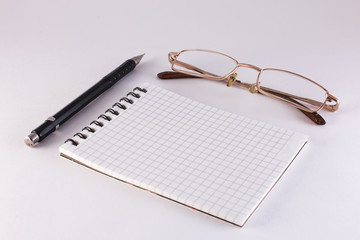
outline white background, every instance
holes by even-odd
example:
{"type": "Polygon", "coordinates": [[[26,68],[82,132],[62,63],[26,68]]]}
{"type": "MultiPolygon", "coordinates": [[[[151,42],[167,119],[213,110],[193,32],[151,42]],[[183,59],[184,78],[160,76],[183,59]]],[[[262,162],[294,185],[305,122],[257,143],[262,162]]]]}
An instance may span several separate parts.
{"type": "Polygon", "coordinates": [[[0,5],[0,102],[1,106],[0,239],[221,239],[357,239],[359,235],[360,196],[359,81],[360,54],[359,1],[219,1],[215,3],[211,1],[102,1],[98,3],[87,1],[11,1],[1,0],[0,5]],[[86,125],[131,89],[142,82],[149,82],[210,105],[310,135],[309,142],[285,174],[242,229],[180,205],[99,174],[65,159],[59,157],[58,148],[65,140],[86,125]],[[316,126],[298,111],[282,103],[236,88],[227,88],[224,83],[207,80],[160,80],[155,76],[158,72],[170,69],[166,54],[170,51],[178,51],[187,48],[205,48],[227,53],[240,61],[263,67],[277,67],[300,73],[319,82],[341,101],[339,112],[321,112],[328,123],[324,126],[316,126]],[[26,147],[22,139],[44,120],[59,110],[128,58],[146,52],[145,58],[135,70],[35,148],[26,147]]]}

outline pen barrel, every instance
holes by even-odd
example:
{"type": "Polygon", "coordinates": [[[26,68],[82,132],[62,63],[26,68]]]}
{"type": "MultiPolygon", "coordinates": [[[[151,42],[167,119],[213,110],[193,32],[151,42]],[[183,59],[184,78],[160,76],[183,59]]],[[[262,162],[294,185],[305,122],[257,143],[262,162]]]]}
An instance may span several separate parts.
{"type": "Polygon", "coordinates": [[[47,120],[37,128],[31,131],[39,136],[39,143],[50,134],[53,132],[61,125],[94,100],[104,92],[111,87],[122,78],[134,69],[136,65],[135,60],[129,59],[122,64],[103,78],[89,89],[82,94],[58,112],[47,120]]]}

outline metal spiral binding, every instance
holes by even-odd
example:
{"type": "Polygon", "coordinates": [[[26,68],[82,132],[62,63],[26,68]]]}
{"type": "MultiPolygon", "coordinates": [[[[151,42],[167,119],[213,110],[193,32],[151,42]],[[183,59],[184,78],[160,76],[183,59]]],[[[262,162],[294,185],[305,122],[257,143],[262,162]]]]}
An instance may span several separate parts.
{"type": "MultiPolygon", "coordinates": [[[[81,131],[73,135],[73,137],[78,137],[81,139],[85,139],[89,136],[88,135],[96,132],[95,128],[91,127],[91,125],[95,125],[99,127],[103,127],[105,123],[100,120],[104,120],[109,122],[112,121],[112,118],[106,114],[109,113],[115,116],[119,116],[120,112],[113,109],[114,107],[118,107],[120,109],[125,110],[127,109],[126,105],[120,103],[123,101],[127,103],[132,104],[134,103],[134,100],[127,97],[131,96],[138,99],[142,96],[140,94],[135,92],[136,90],[145,93],[148,91],[144,88],[136,87],[130,92],[126,95],[126,97],[121,98],[119,101],[112,105],[112,107],[106,110],[104,115],[102,114],[95,120],[90,123],[89,126],[84,127],[81,131]],[[83,133],[81,132],[88,131],[88,134],[83,133]]],[[[72,145],[77,146],[79,145],[79,141],[74,140],[73,138],[70,138],[65,141],[65,143],[70,141],[72,145]]]]}

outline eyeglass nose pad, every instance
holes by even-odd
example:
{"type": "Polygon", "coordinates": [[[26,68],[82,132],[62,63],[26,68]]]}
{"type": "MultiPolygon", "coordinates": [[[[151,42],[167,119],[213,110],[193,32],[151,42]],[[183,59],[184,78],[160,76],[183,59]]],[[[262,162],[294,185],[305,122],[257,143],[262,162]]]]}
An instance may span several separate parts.
{"type": "Polygon", "coordinates": [[[257,89],[256,83],[252,84],[251,84],[248,89],[249,92],[253,94],[257,93],[258,91],[258,87],[257,89]]]}
{"type": "Polygon", "coordinates": [[[232,86],[234,82],[235,82],[237,77],[237,73],[235,73],[231,74],[228,78],[227,85],[228,87],[232,86]]]}

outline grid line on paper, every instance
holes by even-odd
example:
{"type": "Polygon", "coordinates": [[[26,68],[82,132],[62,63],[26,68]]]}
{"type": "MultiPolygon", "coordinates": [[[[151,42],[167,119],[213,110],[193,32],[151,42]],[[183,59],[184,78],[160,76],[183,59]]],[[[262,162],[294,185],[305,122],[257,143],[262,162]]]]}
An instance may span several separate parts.
{"type": "Polygon", "coordinates": [[[160,88],[149,86],[148,92],[138,99],[135,104],[123,112],[95,134],[73,150],[74,154],[81,157],[94,164],[95,168],[101,171],[120,179],[223,219],[241,225],[261,200],[281,173],[288,162],[282,162],[275,157],[284,147],[294,133],[261,122],[220,110],[186,98],[160,88]]]}

